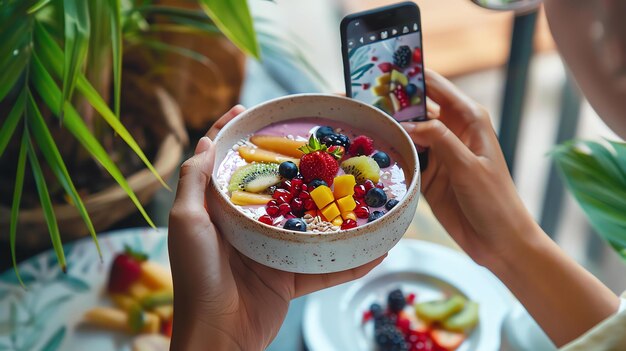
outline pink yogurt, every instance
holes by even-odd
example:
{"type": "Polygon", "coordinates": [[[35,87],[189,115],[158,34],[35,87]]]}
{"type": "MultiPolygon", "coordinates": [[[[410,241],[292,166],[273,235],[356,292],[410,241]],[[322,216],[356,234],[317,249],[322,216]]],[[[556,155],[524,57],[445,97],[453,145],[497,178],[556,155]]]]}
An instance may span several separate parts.
{"type": "MultiPolygon", "coordinates": [[[[255,134],[287,137],[291,139],[307,141],[319,126],[331,126],[336,130],[341,128],[341,133],[346,135],[352,140],[359,135],[368,135],[346,124],[317,117],[303,117],[303,118],[272,124],[259,130],[255,134]]],[[[406,194],[406,182],[404,173],[397,162],[399,158],[394,148],[385,141],[374,139],[374,149],[387,153],[391,159],[390,167],[381,168],[380,182],[383,183],[388,200],[393,199],[400,201],[406,194]]],[[[221,191],[229,195],[227,189],[231,176],[237,168],[248,163],[238,155],[237,149],[244,145],[252,145],[247,138],[237,144],[229,151],[219,167],[217,175],[217,183],[221,191]]],[[[252,206],[242,206],[234,205],[246,215],[256,220],[266,213],[265,206],[258,205],[252,206]]],[[[281,216],[276,218],[275,224],[282,227],[286,220],[281,216]]],[[[378,208],[370,208],[370,212],[377,211],[386,211],[385,206],[378,208]]],[[[366,224],[368,220],[357,218],[358,226],[366,224]]],[[[340,167],[338,175],[345,174],[340,167]]]]}

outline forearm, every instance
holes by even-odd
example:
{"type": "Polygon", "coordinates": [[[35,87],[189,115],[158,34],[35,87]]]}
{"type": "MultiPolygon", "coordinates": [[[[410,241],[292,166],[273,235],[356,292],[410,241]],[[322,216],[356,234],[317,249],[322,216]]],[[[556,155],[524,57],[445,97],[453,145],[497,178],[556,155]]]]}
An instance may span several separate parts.
{"type": "Polygon", "coordinates": [[[603,284],[569,257],[534,223],[530,228],[531,233],[525,233],[519,236],[519,242],[512,242],[513,252],[499,258],[493,266],[489,267],[508,287],[516,296],[556,345],[561,346],[578,337],[600,322],[616,312],[619,306],[619,298],[603,284]]]}

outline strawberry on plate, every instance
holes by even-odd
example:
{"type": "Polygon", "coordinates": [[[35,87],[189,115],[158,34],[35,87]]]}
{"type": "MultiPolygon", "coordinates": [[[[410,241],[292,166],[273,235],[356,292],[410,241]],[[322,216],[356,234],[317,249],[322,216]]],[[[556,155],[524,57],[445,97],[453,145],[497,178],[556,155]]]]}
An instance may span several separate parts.
{"type": "Polygon", "coordinates": [[[305,183],[309,183],[314,180],[317,179],[323,180],[328,186],[332,185],[334,178],[337,174],[339,167],[337,160],[343,156],[339,155],[340,149],[335,149],[330,153],[325,144],[321,144],[314,134],[310,138],[308,143],[299,149],[305,154],[301,157],[299,167],[305,183]]]}
{"type": "Polygon", "coordinates": [[[147,260],[147,255],[139,252],[133,251],[130,247],[126,246],[124,252],[117,255],[111,267],[107,289],[111,293],[125,293],[132,284],[140,278],[141,274],[141,263],[147,260]]]}
{"type": "Polygon", "coordinates": [[[466,337],[463,333],[459,333],[447,331],[442,329],[435,329],[431,331],[431,335],[432,339],[439,347],[449,351],[454,351],[462,344],[466,337]]]}

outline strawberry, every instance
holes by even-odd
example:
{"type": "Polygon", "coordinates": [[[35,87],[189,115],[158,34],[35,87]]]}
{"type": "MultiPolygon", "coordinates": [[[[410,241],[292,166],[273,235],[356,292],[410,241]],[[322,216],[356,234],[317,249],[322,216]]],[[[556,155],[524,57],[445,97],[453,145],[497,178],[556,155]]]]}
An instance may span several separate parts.
{"type": "Polygon", "coordinates": [[[392,71],[393,66],[391,63],[387,62],[383,62],[378,65],[378,68],[384,73],[388,73],[392,71]]]}
{"type": "Polygon", "coordinates": [[[107,289],[111,293],[125,293],[131,285],[141,277],[141,263],[147,260],[147,255],[133,251],[130,247],[126,246],[124,252],[117,255],[111,267],[107,289]]]}
{"type": "Polygon", "coordinates": [[[172,336],[172,334],[173,324],[171,319],[163,322],[161,328],[161,334],[162,334],[167,337],[171,338],[172,336]]]}
{"type": "Polygon", "coordinates": [[[305,154],[301,157],[299,167],[305,183],[309,183],[314,180],[317,179],[323,180],[328,186],[332,185],[334,178],[337,174],[339,167],[337,160],[341,158],[339,154],[340,149],[334,149],[331,154],[325,145],[320,143],[318,139],[312,134],[308,144],[298,149],[305,154]]]}
{"type": "Polygon", "coordinates": [[[359,156],[364,155],[368,156],[374,152],[373,141],[372,139],[364,135],[360,135],[355,138],[349,148],[348,153],[352,156],[359,156]]]}
{"type": "Polygon", "coordinates": [[[339,146],[333,145],[328,148],[328,152],[334,156],[337,160],[339,160],[343,157],[345,153],[345,149],[343,146],[339,146]]]}
{"type": "Polygon", "coordinates": [[[413,62],[418,63],[420,63],[422,59],[422,53],[420,48],[416,48],[413,53],[413,62]]]}
{"type": "Polygon", "coordinates": [[[401,109],[403,109],[409,106],[410,102],[408,95],[402,85],[398,84],[394,90],[393,93],[399,101],[401,109]]]}
{"type": "Polygon", "coordinates": [[[436,345],[446,350],[451,351],[455,350],[462,344],[465,339],[465,335],[461,333],[457,333],[448,331],[441,329],[435,329],[431,331],[431,336],[436,345]]]}

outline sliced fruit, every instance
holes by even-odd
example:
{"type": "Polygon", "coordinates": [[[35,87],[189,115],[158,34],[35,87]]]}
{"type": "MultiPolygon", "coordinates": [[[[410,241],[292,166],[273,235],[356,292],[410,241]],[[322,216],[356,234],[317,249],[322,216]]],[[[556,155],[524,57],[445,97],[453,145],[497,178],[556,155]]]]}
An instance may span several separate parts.
{"type": "Polygon", "coordinates": [[[173,293],[169,291],[163,291],[159,292],[154,292],[147,295],[140,302],[144,309],[150,310],[158,306],[171,305],[173,304],[173,293]]]}
{"type": "MultiPolygon", "coordinates": [[[[86,323],[92,325],[104,328],[128,332],[133,332],[133,330],[130,326],[131,314],[119,309],[108,307],[96,307],[86,312],[83,318],[86,323]]],[[[160,326],[160,320],[158,316],[152,313],[147,312],[143,312],[143,319],[142,326],[139,330],[140,332],[149,333],[158,333],[160,326]]],[[[138,311],[133,313],[139,313],[138,311]]]]}
{"type": "Polygon", "coordinates": [[[400,105],[400,109],[403,109],[409,106],[410,102],[410,99],[404,88],[404,87],[398,85],[392,92],[396,97],[400,105]]]}
{"type": "Polygon", "coordinates": [[[340,198],[336,201],[338,207],[341,213],[345,213],[352,212],[356,207],[356,203],[352,195],[347,195],[347,196],[340,198]]]}
{"type": "Polygon", "coordinates": [[[463,332],[472,328],[478,323],[479,317],[479,307],[478,303],[469,300],[461,311],[451,316],[447,319],[442,322],[442,325],[446,330],[459,332],[463,332]]]}
{"type": "Polygon", "coordinates": [[[376,78],[376,85],[389,85],[389,84],[391,80],[391,74],[389,73],[385,73],[376,78]]]}
{"type": "Polygon", "coordinates": [[[251,163],[235,170],[231,177],[228,189],[231,193],[237,190],[243,190],[248,192],[257,193],[263,191],[271,186],[278,184],[281,180],[279,173],[279,165],[275,163],[251,163]]]}
{"type": "Polygon", "coordinates": [[[133,340],[132,347],[132,351],[161,351],[170,349],[171,327],[171,320],[167,329],[165,322],[162,331],[163,335],[155,334],[145,334],[136,336],[133,340]]]}
{"type": "Polygon", "coordinates": [[[396,96],[395,94],[391,93],[389,95],[390,100],[392,104],[393,112],[396,112],[401,110],[402,108],[400,102],[396,96]]]}
{"type": "Polygon", "coordinates": [[[151,288],[155,290],[161,290],[165,289],[173,291],[173,284],[171,271],[163,266],[153,261],[148,260],[141,263],[141,281],[146,285],[151,288]]]}
{"type": "Polygon", "coordinates": [[[125,311],[129,311],[137,304],[136,300],[129,296],[121,294],[110,294],[110,299],[114,302],[115,306],[125,311]]]}
{"type": "Polygon", "coordinates": [[[383,62],[379,64],[378,63],[378,67],[383,73],[387,73],[390,72],[393,66],[390,62],[383,62]]]}
{"type": "Polygon", "coordinates": [[[137,281],[130,286],[128,290],[128,294],[138,301],[139,301],[152,292],[152,289],[150,288],[141,281],[137,281]]]}
{"type": "Polygon", "coordinates": [[[298,165],[299,163],[299,159],[290,157],[274,152],[258,148],[251,147],[247,146],[241,146],[238,150],[240,156],[245,160],[250,163],[255,162],[260,162],[281,163],[286,161],[290,161],[298,165]]]}
{"type": "Polygon", "coordinates": [[[458,295],[455,295],[447,299],[425,302],[416,304],[414,307],[418,317],[428,322],[442,321],[463,309],[466,302],[464,298],[458,295]]]}
{"type": "MultiPolygon", "coordinates": [[[[331,189],[327,186],[319,186],[309,193],[311,197],[317,206],[319,208],[323,208],[335,200],[331,189]]],[[[333,218],[335,217],[330,217],[333,218]]]]}
{"type": "Polygon", "coordinates": [[[272,200],[272,196],[268,195],[252,193],[244,191],[237,190],[232,192],[231,199],[233,204],[242,206],[253,205],[264,205],[268,203],[268,202],[272,200]]]}
{"type": "Polygon", "coordinates": [[[350,174],[342,175],[334,178],[334,187],[333,194],[335,199],[343,198],[344,197],[350,195],[350,196],[354,194],[354,187],[356,184],[356,180],[354,176],[350,174]]]}
{"type": "Polygon", "coordinates": [[[261,149],[272,151],[280,154],[297,158],[301,157],[303,153],[298,149],[307,143],[304,141],[298,141],[294,140],[284,137],[264,135],[254,135],[250,138],[250,142],[256,145],[261,149]]]}
{"type": "Polygon", "coordinates": [[[154,313],[158,316],[163,320],[168,321],[166,320],[171,320],[173,315],[173,305],[165,305],[161,306],[153,307],[152,312],[154,313]]]}
{"type": "Polygon", "coordinates": [[[391,75],[390,77],[391,81],[398,83],[403,86],[403,87],[408,85],[408,77],[402,73],[396,70],[392,70],[391,75]]]}
{"type": "Polygon", "coordinates": [[[131,306],[130,310],[128,312],[128,325],[133,333],[137,333],[141,331],[144,326],[145,322],[145,314],[140,305],[136,304],[131,306]]]}
{"type": "Polygon", "coordinates": [[[440,347],[445,349],[449,351],[453,351],[457,349],[463,342],[466,338],[464,334],[452,332],[440,329],[436,329],[431,331],[431,337],[434,342],[440,347]]]}
{"type": "Polygon", "coordinates": [[[340,217],[340,213],[341,214],[339,209],[335,203],[331,203],[324,207],[321,211],[321,212],[326,219],[332,220],[338,217],[340,217]]]}
{"type": "Polygon", "coordinates": [[[421,104],[422,98],[421,100],[421,96],[417,95],[411,97],[411,105],[413,105],[413,106],[421,104]]]}
{"type": "Polygon", "coordinates": [[[350,212],[342,212],[341,215],[344,220],[345,221],[349,219],[354,220],[356,223],[357,218],[356,214],[352,211],[348,211],[350,212]]]}
{"type": "Polygon", "coordinates": [[[341,216],[338,216],[331,221],[331,222],[334,226],[341,227],[344,221],[343,220],[341,216]]]}
{"type": "Polygon", "coordinates": [[[395,111],[393,111],[393,106],[391,100],[387,93],[387,95],[380,97],[373,105],[376,107],[389,114],[391,114],[395,111]]]}
{"type": "Polygon", "coordinates": [[[370,180],[375,183],[379,181],[380,177],[380,168],[376,162],[371,157],[367,156],[359,156],[350,158],[341,163],[341,167],[346,174],[352,174],[355,178],[358,183],[363,183],[367,180],[370,180]]]}
{"type": "Polygon", "coordinates": [[[390,93],[389,89],[389,85],[378,85],[372,88],[372,93],[377,96],[386,96],[390,93]]]}

